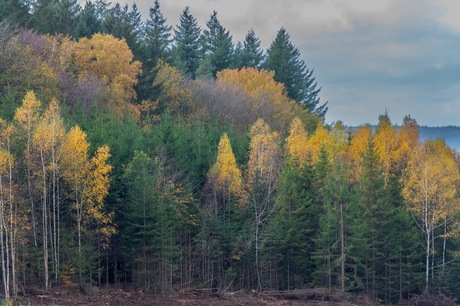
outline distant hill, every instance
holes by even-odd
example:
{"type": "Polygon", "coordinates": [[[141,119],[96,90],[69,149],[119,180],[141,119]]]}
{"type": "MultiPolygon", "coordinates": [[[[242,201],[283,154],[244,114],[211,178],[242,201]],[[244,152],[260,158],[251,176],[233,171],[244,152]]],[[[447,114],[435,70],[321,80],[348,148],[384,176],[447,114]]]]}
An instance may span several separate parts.
{"type": "MultiPolygon", "coordinates": [[[[452,148],[456,149],[460,151],[460,126],[449,126],[439,127],[419,126],[420,136],[420,140],[433,139],[437,139],[441,138],[445,140],[447,145],[452,148]]],[[[351,127],[352,130],[354,130],[358,127],[351,127]]],[[[375,130],[375,125],[371,127],[375,130]]],[[[396,125],[396,129],[400,128],[396,125]]]]}
{"type": "Polygon", "coordinates": [[[431,127],[425,126],[420,126],[419,131],[420,129],[420,137],[422,140],[429,139],[434,139],[443,138],[450,147],[460,150],[460,126],[431,127]]]}

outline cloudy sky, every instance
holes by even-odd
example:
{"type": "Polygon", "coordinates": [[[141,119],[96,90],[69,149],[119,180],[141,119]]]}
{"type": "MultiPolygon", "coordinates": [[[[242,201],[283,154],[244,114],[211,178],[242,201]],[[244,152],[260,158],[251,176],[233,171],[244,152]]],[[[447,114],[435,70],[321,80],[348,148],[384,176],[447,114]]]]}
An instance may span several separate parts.
{"type": "MultiPolygon", "coordinates": [[[[219,20],[231,33],[235,42],[244,40],[245,34],[252,28],[261,40],[264,48],[268,47],[282,26],[290,33],[293,44],[298,47],[308,67],[313,68],[318,84],[322,86],[321,99],[329,102],[329,110],[326,116],[327,123],[341,120],[348,125],[377,122],[378,115],[388,111],[393,123],[401,123],[404,116],[409,114],[422,125],[438,126],[445,125],[460,125],[460,17],[460,1],[453,0],[226,0],[160,0],[161,9],[169,24],[175,26],[183,9],[189,5],[192,14],[203,29],[213,10],[217,10],[219,20]]],[[[137,4],[145,18],[154,0],[136,0],[137,4]]]]}

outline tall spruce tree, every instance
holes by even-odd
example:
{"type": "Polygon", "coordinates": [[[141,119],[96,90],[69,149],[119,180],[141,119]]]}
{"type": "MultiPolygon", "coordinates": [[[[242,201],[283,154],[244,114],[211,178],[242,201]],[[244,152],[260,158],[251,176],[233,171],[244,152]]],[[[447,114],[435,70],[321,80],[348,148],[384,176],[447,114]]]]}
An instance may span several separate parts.
{"type": "Polygon", "coordinates": [[[266,69],[275,71],[274,79],[284,84],[289,97],[304,106],[310,113],[314,113],[320,117],[324,117],[327,110],[327,102],[319,106],[320,100],[319,93],[322,88],[317,88],[317,83],[313,74],[313,70],[308,69],[305,62],[300,57],[300,51],[291,43],[290,36],[284,28],[281,28],[278,33],[267,52],[267,58],[263,66],[266,69]]]}
{"type": "Polygon", "coordinates": [[[224,69],[229,68],[232,62],[234,47],[232,41],[232,37],[229,32],[221,24],[217,17],[217,13],[215,10],[207,23],[207,29],[204,30],[201,37],[202,49],[202,54],[203,58],[200,63],[200,70],[202,74],[209,73],[215,77],[216,73],[217,72],[224,69]],[[203,66],[207,68],[203,70],[203,66]]]}
{"type": "Polygon", "coordinates": [[[264,59],[264,55],[262,50],[260,46],[261,44],[260,40],[255,34],[254,30],[252,28],[247,34],[243,43],[243,44],[239,43],[235,50],[235,54],[234,67],[239,68],[248,67],[259,68],[262,63],[264,59]]]}
{"type": "Polygon", "coordinates": [[[182,13],[180,17],[180,23],[174,31],[175,35],[174,38],[175,42],[174,57],[174,63],[184,74],[194,79],[200,58],[200,42],[199,40],[201,32],[196,20],[191,14],[188,5],[182,13]]]}
{"type": "Polygon", "coordinates": [[[149,11],[149,17],[146,21],[143,41],[142,52],[143,72],[138,85],[138,96],[139,100],[150,99],[156,99],[159,93],[159,89],[153,85],[158,72],[159,59],[165,62],[171,62],[171,26],[166,25],[166,20],[161,13],[159,1],[157,0],[149,11]]]}
{"type": "Polygon", "coordinates": [[[62,34],[71,36],[74,34],[79,12],[80,12],[81,8],[77,0],[61,0],[57,2],[55,7],[57,16],[56,32],[62,34]]]}
{"type": "Polygon", "coordinates": [[[91,38],[94,33],[102,32],[102,21],[99,17],[97,3],[93,3],[92,1],[88,0],[81,11],[76,22],[75,35],[74,33],[76,39],[83,38],[81,37],[91,38]]]}
{"type": "Polygon", "coordinates": [[[158,0],[156,0],[153,7],[149,9],[149,17],[146,22],[145,28],[144,49],[144,61],[147,69],[151,69],[156,66],[157,60],[161,58],[167,62],[169,62],[170,51],[172,39],[171,36],[171,26],[166,25],[166,21],[160,9],[160,5],[158,0]]]}

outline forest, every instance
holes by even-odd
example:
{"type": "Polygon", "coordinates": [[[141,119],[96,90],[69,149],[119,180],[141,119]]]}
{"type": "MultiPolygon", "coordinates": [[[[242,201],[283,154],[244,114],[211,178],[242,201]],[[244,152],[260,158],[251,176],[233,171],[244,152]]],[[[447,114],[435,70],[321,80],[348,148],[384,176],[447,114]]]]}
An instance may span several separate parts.
{"type": "Polygon", "coordinates": [[[0,225],[1,289],[4,299],[11,300],[32,287],[44,290],[79,289],[93,286],[140,289],[163,294],[185,288],[199,288],[219,292],[282,291],[306,288],[321,288],[366,296],[390,305],[415,294],[430,293],[459,298],[460,248],[459,182],[460,154],[441,139],[422,141],[416,120],[408,115],[396,129],[387,113],[378,115],[378,125],[349,128],[343,123],[325,124],[328,103],[320,100],[321,87],[283,27],[267,50],[262,50],[256,33],[250,29],[244,41],[234,45],[230,32],[220,22],[216,12],[211,12],[206,28],[200,29],[188,6],[181,12],[179,25],[168,26],[157,0],[144,20],[136,5],[110,5],[105,0],[89,1],[81,8],[76,0],[0,0],[0,225]]]}

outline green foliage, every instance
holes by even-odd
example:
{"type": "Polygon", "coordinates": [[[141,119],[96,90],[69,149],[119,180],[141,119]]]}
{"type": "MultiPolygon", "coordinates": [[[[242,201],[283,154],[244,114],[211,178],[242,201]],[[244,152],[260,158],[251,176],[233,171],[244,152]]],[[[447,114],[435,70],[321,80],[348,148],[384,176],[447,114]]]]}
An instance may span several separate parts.
{"type": "Polygon", "coordinates": [[[300,59],[300,51],[290,42],[290,36],[284,28],[281,28],[278,33],[267,52],[267,58],[263,66],[266,70],[274,70],[275,74],[274,78],[277,82],[281,82],[285,85],[288,96],[292,99],[303,105],[310,113],[315,113],[320,117],[324,117],[327,110],[326,103],[322,105],[318,106],[320,99],[318,96],[321,88],[316,88],[317,84],[313,75],[313,70],[308,69],[304,61],[300,59]]]}
{"type": "MultiPolygon", "coordinates": [[[[258,70],[263,60],[260,42],[252,30],[234,53],[230,35],[213,12],[198,46],[200,30],[188,7],[182,13],[174,44],[157,0],[144,27],[137,6],[115,4],[110,10],[106,1],[88,2],[81,11],[74,0],[53,1],[39,0],[33,10],[34,29],[42,33],[60,32],[82,38],[78,43],[65,36],[42,36],[26,30],[18,34],[5,22],[0,22],[0,117],[0,139],[1,241],[3,282],[6,293],[17,291],[17,285],[59,288],[112,283],[165,293],[176,288],[209,288],[217,291],[286,290],[316,286],[367,295],[373,300],[392,304],[424,289],[423,237],[412,213],[424,210],[410,205],[407,193],[411,188],[405,176],[423,164],[415,155],[432,150],[432,161],[446,160],[436,171],[447,170],[452,176],[440,175],[446,181],[445,198],[435,197],[435,208],[445,207],[436,214],[437,225],[430,234],[428,277],[433,291],[459,297],[457,282],[459,270],[458,155],[440,141],[426,141],[421,152],[416,121],[406,117],[403,128],[396,132],[387,114],[381,117],[375,135],[370,127],[360,128],[350,136],[341,121],[329,129],[320,123],[327,107],[319,105],[317,83],[282,28],[267,54],[265,67],[275,71],[258,70]],[[96,35],[99,51],[84,38],[100,31],[124,37],[144,66],[143,83],[134,91],[141,63],[133,63],[130,49],[123,50],[132,69],[122,68],[121,56],[103,65],[104,55],[113,54],[126,44],[108,36],[96,35]],[[177,68],[163,62],[151,70],[160,57],[172,62],[177,68]],[[253,68],[218,71],[229,66],[253,68]],[[294,117],[289,137],[281,141],[294,117]],[[284,95],[283,89],[305,109],[284,95]],[[69,130],[71,123],[83,127],[69,130]],[[64,106],[59,112],[56,100],[64,106]]],[[[10,13],[22,26],[23,2],[10,0],[0,3],[0,20],[10,13]]],[[[416,176],[410,183],[422,182],[416,176]]]]}
{"type": "Polygon", "coordinates": [[[174,31],[175,35],[174,40],[176,44],[174,48],[174,64],[182,71],[184,75],[192,78],[193,80],[196,76],[196,72],[198,68],[198,64],[200,59],[200,44],[199,40],[201,32],[196,20],[191,14],[188,5],[181,14],[180,17],[180,23],[174,31]]]}
{"type": "Polygon", "coordinates": [[[239,44],[235,51],[235,57],[234,62],[232,66],[239,69],[241,68],[248,67],[259,68],[264,60],[264,54],[261,48],[261,42],[255,34],[254,30],[251,29],[247,34],[243,43],[243,45],[239,44]]]}
{"type": "Polygon", "coordinates": [[[169,55],[172,41],[171,36],[171,26],[166,25],[166,20],[163,16],[160,10],[160,5],[158,0],[156,0],[153,7],[149,9],[149,17],[146,21],[144,33],[144,62],[146,66],[145,72],[150,74],[149,70],[156,66],[158,59],[162,59],[167,62],[170,60],[169,55]]]}
{"type": "MultiPolygon", "coordinates": [[[[211,15],[210,20],[206,23],[207,27],[203,32],[201,38],[202,49],[201,50],[204,63],[206,63],[205,67],[209,67],[211,74],[215,77],[217,72],[230,67],[233,59],[233,48],[232,37],[229,32],[221,24],[217,17],[217,12],[215,11],[211,15]]],[[[203,71],[199,75],[204,76],[203,71]]]]}

